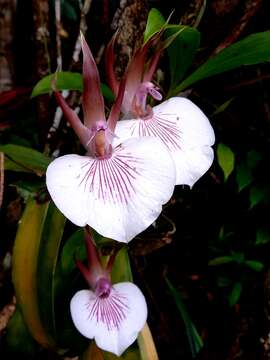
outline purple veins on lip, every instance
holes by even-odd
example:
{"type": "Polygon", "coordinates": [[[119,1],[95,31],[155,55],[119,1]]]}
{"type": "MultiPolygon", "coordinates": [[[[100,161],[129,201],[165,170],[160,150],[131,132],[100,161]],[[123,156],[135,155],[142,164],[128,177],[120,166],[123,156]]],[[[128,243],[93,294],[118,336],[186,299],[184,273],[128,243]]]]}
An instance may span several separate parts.
{"type": "Polygon", "coordinates": [[[96,296],[95,300],[91,303],[88,303],[87,306],[89,313],[89,319],[95,319],[97,323],[101,323],[105,324],[108,330],[119,329],[121,322],[126,318],[129,308],[127,302],[127,298],[122,294],[113,289],[108,297],[102,297],[96,296]]]}
{"type": "Polygon", "coordinates": [[[126,204],[131,196],[135,191],[134,183],[136,180],[139,174],[137,169],[138,159],[130,154],[122,154],[116,151],[115,155],[108,159],[96,159],[93,161],[86,161],[82,166],[83,175],[79,184],[80,186],[84,186],[84,190],[91,192],[95,191],[99,199],[103,200],[105,202],[122,203],[126,204]]]}

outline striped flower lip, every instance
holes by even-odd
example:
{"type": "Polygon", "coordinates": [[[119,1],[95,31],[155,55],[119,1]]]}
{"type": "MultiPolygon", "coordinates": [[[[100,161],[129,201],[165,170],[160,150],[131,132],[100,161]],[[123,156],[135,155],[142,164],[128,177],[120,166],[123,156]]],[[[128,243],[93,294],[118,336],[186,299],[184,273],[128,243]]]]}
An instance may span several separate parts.
{"type": "MultiPolygon", "coordinates": [[[[49,166],[46,173],[46,182],[48,190],[55,204],[68,219],[78,226],[91,226],[101,235],[122,242],[128,242],[154,222],[161,212],[163,206],[170,198],[173,192],[175,181],[175,168],[173,160],[167,148],[159,139],[150,137],[127,139],[114,145],[116,123],[119,117],[126,82],[122,81],[119,87],[115,102],[106,121],[104,110],[104,102],[101,94],[98,70],[86,41],[82,37],[83,63],[83,79],[84,83],[83,100],[84,123],[81,122],[77,115],[68,105],[60,93],[56,91],[55,96],[65,116],[71,125],[87,152],[86,156],[81,156],[73,154],[60,157],[53,161],[49,166]]],[[[149,90],[157,96],[156,90],[150,86],[149,90]]]]}
{"type": "Polygon", "coordinates": [[[197,180],[209,169],[213,161],[213,150],[211,146],[214,144],[215,136],[211,125],[209,121],[202,111],[193,103],[188,99],[181,97],[176,97],[168,100],[153,108],[151,116],[128,120],[122,120],[117,123],[115,132],[117,136],[113,142],[116,146],[120,138],[123,141],[128,138],[137,137],[145,138],[146,137],[155,137],[161,140],[170,153],[174,161],[176,170],[176,184],[185,184],[192,187],[197,180]]]}
{"type": "Polygon", "coordinates": [[[91,288],[91,290],[80,290],[73,296],[70,305],[72,319],[77,330],[84,336],[90,339],[94,339],[99,347],[104,350],[109,351],[119,356],[136,340],[139,332],[146,323],[147,313],[147,306],[143,295],[137,286],[129,282],[123,282],[112,285],[110,279],[110,274],[116,253],[113,254],[104,268],[101,264],[98,253],[95,247],[90,233],[86,229],[85,236],[88,259],[88,267],[86,267],[78,260],[77,265],[91,288]]]}

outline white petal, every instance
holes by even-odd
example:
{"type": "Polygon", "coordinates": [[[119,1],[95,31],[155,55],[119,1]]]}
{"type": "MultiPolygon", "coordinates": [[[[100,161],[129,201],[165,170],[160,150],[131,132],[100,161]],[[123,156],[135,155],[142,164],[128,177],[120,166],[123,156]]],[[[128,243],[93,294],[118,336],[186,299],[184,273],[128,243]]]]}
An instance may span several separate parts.
{"type": "Polygon", "coordinates": [[[215,138],[214,133],[210,123],[207,118],[199,108],[188,99],[180,97],[174,97],[153,108],[153,118],[145,120],[141,119],[123,120],[118,122],[116,128],[116,135],[119,137],[115,139],[115,144],[128,138],[142,136],[154,136],[160,138],[170,151],[175,162],[176,168],[176,184],[186,184],[192,186],[209,168],[213,161],[213,151],[210,146],[214,144],[215,138]]]}
{"type": "Polygon", "coordinates": [[[81,290],[74,295],[71,301],[70,308],[73,321],[76,327],[81,334],[90,339],[94,338],[98,346],[102,349],[113,353],[119,356],[136,340],[139,332],[145,324],[147,316],[147,307],[144,296],[136,285],[128,282],[114,284],[110,296],[106,299],[97,298],[95,294],[89,290],[81,290]]]}
{"type": "Polygon", "coordinates": [[[167,149],[160,140],[149,137],[128,140],[114,149],[111,159],[98,160],[87,156],[67,155],[54,160],[47,169],[47,186],[50,194],[56,205],[65,216],[79,227],[87,224],[95,229],[100,234],[106,237],[125,242],[129,241],[153,223],[159,215],[162,209],[162,205],[169,200],[173,192],[175,181],[175,167],[172,158],[167,149]]]}

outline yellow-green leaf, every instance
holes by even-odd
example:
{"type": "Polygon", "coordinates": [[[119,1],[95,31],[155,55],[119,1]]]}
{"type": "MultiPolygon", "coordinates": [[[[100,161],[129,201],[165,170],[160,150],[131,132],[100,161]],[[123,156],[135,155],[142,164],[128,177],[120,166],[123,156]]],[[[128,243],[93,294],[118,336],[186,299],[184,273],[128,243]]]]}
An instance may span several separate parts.
{"type": "Polygon", "coordinates": [[[41,321],[38,303],[37,286],[36,275],[38,263],[39,248],[42,234],[43,225],[47,214],[49,203],[39,204],[34,200],[32,198],[27,204],[20,222],[15,241],[13,252],[13,281],[15,288],[16,297],[22,313],[25,322],[33,338],[44,347],[49,348],[54,348],[55,344],[53,340],[46,331],[41,321]]]}
{"type": "Polygon", "coordinates": [[[229,176],[232,172],[234,168],[235,161],[235,157],[234,154],[230,148],[224,144],[220,143],[217,148],[217,156],[218,162],[222,170],[223,170],[225,181],[227,180],[229,176]]]}

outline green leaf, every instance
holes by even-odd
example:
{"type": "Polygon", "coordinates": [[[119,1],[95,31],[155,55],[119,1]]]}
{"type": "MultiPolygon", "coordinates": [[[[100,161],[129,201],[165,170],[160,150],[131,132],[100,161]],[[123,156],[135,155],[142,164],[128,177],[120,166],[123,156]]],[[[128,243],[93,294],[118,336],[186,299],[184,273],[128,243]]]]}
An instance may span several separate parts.
{"type": "Polygon", "coordinates": [[[262,245],[266,244],[270,242],[270,229],[265,227],[262,227],[258,229],[256,233],[256,240],[255,245],[262,245]]]}
{"type": "Polygon", "coordinates": [[[220,143],[217,148],[217,159],[220,166],[223,171],[224,175],[225,181],[227,180],[229,176],[232,172],[234,168],[235,158],[234,154],[230,148],[224,144],[220,143]]]}
{"type": "Polygon", "coordinates": [[[203,342],[194,324],[191,320],[188,313],[184,303],[181,297],[181,295],[173,286],[167,277],[165,277],[166,282],[169,290],[174,299],[175,302],[184,322],[189,343],[191,352],[192,353],[192,357],[195,358],[203,346],[203,342]]]}
{"type": "Polygon", "coordinates": [[[264,264],[258,261],[254,260],[246,260],[244,263],[246,266],[255,271],[260,272],[263,270],[264,266],[264,264]]]}
{"type": "Polygon", "coordinates": [[[247,165],[248,165],[250,169],[254,170],[262,158],[262,154],[254,150],[252,150],[248,152],[247,157],[247,165]]]}
{"type": "Polygon", "coordinates": [[[6,156],[5,155],[4,164],[4,169],[8,171],[21,172],[32,173],[32,171],[31,170],[24,167],[18,164],[10,159],[6,156]]]}
{"type": "Polygon", "coordinates": [[[172,25],[167,27],[165,34],[166,37],[169,37],[176,33],[182,29],[182,30],[170,45],[168,48],[169,61],[170,67],[170,78],[171,76],[170,90],[168,96],[170,98],[170,92],[177,86],[192,63],[198,49],[200,42],[200,33],[195,29],[187,26],[177,25],[172,25]]]}
{"type": "MultiPolygon", "coordinates": [[[[42,78],[35,86],[32,91],[31,98],[44,94],[52,92],[52,82],[55,77],[56,76],[56,88],[59,90],[74,90],[82,92],[83,86],[82,76],[80,73],[70,72],[57,72],[57,77],[55,74],[48,75],[42,78]]],[[[114,96],[111,90],[105,84],[101,84],[101,90],[105,98],[109,101],[114,101],[114,96]]]]}
{"type": "Polygon", "coordinates": [[[223,50],[219,53],[207,61],[196,70],[189,76],[174,90],[174,94],[176,94],[197,82],[204,79],[239,67],[245,65],[253,65],[269,61],[270,59],[270,31],[266,31],[264,32],[256,33],[248,36],[244,39],[239,41],[223,50]]]}
{"type": "Polygon", "coordinates": [[[268,184],[266,185],[255,185],[251,187],[250,192],[250,208],[252,208],[258,204],[262,202],[266,203],[270,201],[270,188],[268,184]]]}
{"type": "Polygon", "coordinates": [[[242,290],[242,284],[239,282],[237,282],[234,284],[228,299],[229,300],[229,304],[230,306],[234,306],[238,301],[240,297],[242,290]]]}
{"type": "Polygon", "coordinates": [[[52,202],[49,205],[44,223],[42,229],[42,234],[39,249],[37,272],[37,280],[38,298],[40,314],[42,322],[47,332],[55,339],[57,338],[57,333],[55,319],[55,279],[56,267],[59,254],[59,251],[66,219],[61,212],[60,212],[52,202]]]}
{"type": "Polygon", "coordinates": [[[43,225],[48,211],[49,203],[39,204],[34,201],[36,200],[30,200],[27,204],[20,222],[16,236],[13,252],[13,272],[12,274],[16,297],[26,324],[31,334],[35,340],[45,348],[55,348],[55,344],[52,338],[45,329],[41,320],[38,302],[37,273],[40,241],[41,241],[43,225]]]}
{"type": "Polygon", "coordinates": [[[162,28],[165,23],[165,20],[163,16],[156,8],[152,8],[149,13],[148,16],[147,22],[144,34],[144,42],[146,42],[156,33],[162,28]]]}
{"type": "Polygon", "coordinates": [[[33,149],[27,147],[11,144],[10,144],[0,146],[0,150],[5,154],[7,158],[14,162],[18,168],[14,171],[20,171],[19,168],[24,168],[28,172],[34,172],[40,176],[44,174],[48,166],[51,161],[51,159],[43,154],[33,149]]]}
{"type": "Polygon", "coordinates": [[[26,202],[31,198],[37,197],[38,193],[44,192],[45,188],[45,182],[38,178],[35,178],[30,181],[28,180],[21,180],[16,182],[12,184],[16,189],[18,193],[23,199],[26,202]]]}
{"type": "Polygon", "coordinates": [[[236,97],[233,97],[229,99],[216,108],[216,109],[212,115],[210,116],[214,116],[219,114],[225,111],[230,105],[235,98],[236,97]]]}
{"type": "Polygon", "coordinates": [[[61,8],[62,16],[68,20],[73,22],[77,21],[79,15],[74,6],[74,4],[70,3],[71,2],[65,0],[61,2],[61,8]]]}
{"type": "Polygon", "coordinates": [[[216,266],[225,264],[230,263],[235,261],[233,257],[234,256],[219,256],[221,257],[217,257],[209,261],[208,264],[210,266],[216,266]]]}
{"type": "Polygon", "coordinates": [[[253,176],[251,170],[244,161],[237,167],[236,172],[236,180],[238,187],[238,192],[242,191],[245,188],[252,183],[253,179],[253,176]]]}
{"type": "Polygon", "coordinates": [[[70,236],[63,247],[61,254],[60,264],[61,268],[61,271],[64,276],[68,276],[76,267],[75,262],[75,258],[81,259],[81,260],[86,258],[86,251],[84,243],[84,230],[82,229],[78,229],[70,236]]]}
{"type": "Polygon", "coordinates": [[[18,354],[20,359],[22,354],[28,355],[30,357],[37,353],[39,349],[38,344],[34,340],[24,322],[21,312],[18,307],[17,307],[13,315],[8,323],[7,330],[6,339],[8,351],[14,354],[18,354]]]}

